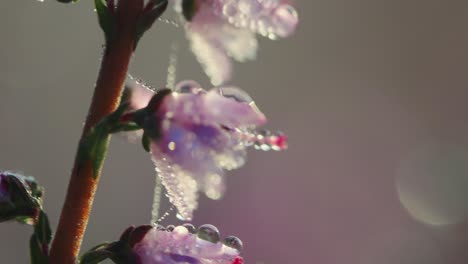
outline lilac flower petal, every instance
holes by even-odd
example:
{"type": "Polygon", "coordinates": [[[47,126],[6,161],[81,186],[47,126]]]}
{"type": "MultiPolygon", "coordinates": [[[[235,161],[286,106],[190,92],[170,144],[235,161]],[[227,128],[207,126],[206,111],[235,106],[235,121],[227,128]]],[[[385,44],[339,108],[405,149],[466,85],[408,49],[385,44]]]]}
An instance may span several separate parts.
{"type": "Polygon", "coordinates": [[[196,264],[201,263],[198,260],[192,257],[175,254],[170,254],[171,259],[178,263],[192,264],[196,264]]]}
{"type": "Polygon", "coordinates": [[[225,49],[196,31],[188,31],[188,38],[191,44],[191,48],[197,59],[202,66],[205,72],[213,85],[219,85],[230,80],[231,78],[232,66],[225,49]]]}
{"type": "Polygon", "coordinates": [[[151,99],[155,93],[156,92],[141,83],[140,83],[133,80],[129,80],[127,83],[126,87],[130,90],[130,96],[129,100],[131,109],[136,110],[146,107],[151,99]]]}
{"type": "Polygon", "coordinates": [[[257,41],[254,34],[247,30],[236,28],[215,15],[210,9],[202,8],[195,16],[191,22],[187,26],[187,36],[191,43],[192,50],[201,64],[214,85],[219,85],[230,80],[231,76],[232,66],[228,56],[232,57],[236,60],[242,62],[248,60],[254,59],[256,55],[257,46],[257,41]]]}
{"type": "Polygon", "coordinates": [[[170,158],[163,154],[158,145],[152,142],[151,147],[151,153],[158,175],[166,189],[170,201],[177,209],[180,216],[186,220],[191,220],[193,216],[193,211],[198,207],[198,185],[196,181],[192,176],[170,160],[170,158]]]}
{"type": "Polygon", "coordinates": [[[286,37],[290,35],[294,32],[298,22],[298,17],[296,9],[283,0],[208,0],[206,8],[212,8],[216,14],[235,26],[240,28],[244,28],[270,38],[282,37],[286,37]]]}
{"type": "Polygon", "coordinates": [[[218,123],[223,124],[229,127],[248,126],[255,126],[262,125],[266,122],[266,118],[253,103],[249,104],[236,102],[235,100],[229,98],[223,97],[218,94],[217,90],[213,90],[207,93],[205,104],[213,109],[210,113],[210,118],[217,121],[218,123]]]}
{"type": "Polygon", "coordinates": [[[214,243],[201,239],[195,234],[189,233],[187,229],[182,226],[178,226],[171,232],[154,229],[150,230],[141,241],[134,246],[133,249],[142,264],[220,264],[227,264],[238,263],[239,255],[239,251],[222,244],[221,242],[214,243]]]}

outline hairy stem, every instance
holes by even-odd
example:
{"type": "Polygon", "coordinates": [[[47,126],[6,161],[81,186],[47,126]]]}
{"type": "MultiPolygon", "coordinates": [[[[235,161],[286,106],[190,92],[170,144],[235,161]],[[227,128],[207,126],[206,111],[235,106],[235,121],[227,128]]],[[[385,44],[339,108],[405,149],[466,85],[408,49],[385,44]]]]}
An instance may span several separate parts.
{"type": "MultiPolygon", "coordinates": [[[[81,142],[95,125],[103,118],[114,111],[118,105],[125,80],[129,63],[135,46],[136,24],[143,7],[143,0],[119,0],[115,12],[117,27],[117,31],[114,37],[105,50],[90,107],[80,141],[81,142]]],[[[72,172],[58,227],[50,250],[50,264],[73,264],[76,260],[86,228],[100,174],[102,168],[93,168],[93,161],[76,159],[72,172]],[[93,177],[95,170],[97,175],[93,177]]],[[[110,135],[105,140],[109,143],[110,135]]]]}

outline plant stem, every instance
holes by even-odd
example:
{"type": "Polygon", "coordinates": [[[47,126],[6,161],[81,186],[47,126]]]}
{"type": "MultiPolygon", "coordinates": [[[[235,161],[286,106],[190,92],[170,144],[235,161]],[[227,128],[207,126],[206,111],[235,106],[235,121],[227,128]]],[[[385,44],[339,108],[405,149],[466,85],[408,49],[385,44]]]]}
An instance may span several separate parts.
{"type": "MultiPolygon", "coordinates": [[[[95,125],[103,118],[114,111],[118,105],[125,80],[129,63],[135,46],[136,24],[143,7],[143,0],[119,0],[115,12],[117,27],[117,31],[110,44],[106,47],[102,61],[92,100],[80,141],[81,142],[95,125]]],[[[71,176],[65,201],[62,210],[60,219],[50,253],[50,264],[71,264],[75,263],[85,231],[102,167],[96,169],[98,175],[94,178],[93,160],[81,161],[76,157],[71,176]]],[[[110,135],[105,140],[109,143],[110,135]]]]}

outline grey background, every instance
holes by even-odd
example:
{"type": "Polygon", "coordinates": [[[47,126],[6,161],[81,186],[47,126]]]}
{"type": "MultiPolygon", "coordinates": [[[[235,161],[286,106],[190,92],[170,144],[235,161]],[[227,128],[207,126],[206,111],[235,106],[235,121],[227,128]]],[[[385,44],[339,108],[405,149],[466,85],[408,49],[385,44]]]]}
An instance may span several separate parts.
{"type": "MultiPolygon", "coordinates": [[[[235,84],[248,91],[269,119],[269,128],[284,130],[290,137],[290,149],[282,153],[266,153],[251,151],[248,163],[243,169],[228,173],[228,191],[223,200],[216,202],[203,198],[195,217],[195,224],[211,223],[219,227],[223,235],[235,234],[244,240],[246,263],[290,264],[303,263],[338,264],[463,264],[468,262],[467,180],[468,112],[468,2],[453,0],[325,0],[301,1],[295,1],[301,18],[297,34],[289,39],[277,41],[262,40],[258,61],[236,65],[235,84]],[[419,170],[411,165],[413,153],[434,153],[427,163],[436,166],[451,153],[460,161],[454,168],[449,161],[446,170],[419,170]],[[415,198],[403,206],[398,190],[405,190],[415,198]],[[443,220],[433,224],[434,214],[443,220]],[[419,209],[425,216],[410,211],[419,209]]],[[[74,6],[48,2],[2,0],[0,6],[0,167],[36,176],[47,189],[45,206],[55,229],[64,196],[76,146],[87,110],[98,68],[102,41],[91,2],[84,0],[74,6]]],[[[136,144],[131,144],[121,137],[114,136],[82,249],[103,241],[116,239],[127,226],[149,222],[154,176],[154,168],[147,154],[136,144]]],[[[165,83],[169,46],[172,41],[179,42],[178,80],[193,79],[208,84],[193,56],[187,51],[182,29],[160,23],[142,40],[131,67],[131,72],[157,87],[165,83]]],[[[9,223],[0,225],[0,263],[28,263],[27,245],[31,228],[9,223]]],[[[166,220],[164,224],[177,223],[173,217],[166,220]]]]}

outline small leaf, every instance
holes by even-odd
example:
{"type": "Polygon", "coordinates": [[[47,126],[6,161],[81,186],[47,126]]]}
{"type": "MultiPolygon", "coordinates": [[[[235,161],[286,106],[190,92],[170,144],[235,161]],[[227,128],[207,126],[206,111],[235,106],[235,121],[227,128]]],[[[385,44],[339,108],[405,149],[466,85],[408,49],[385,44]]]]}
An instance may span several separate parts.
{"type": "Polygon", "coordinates": [[[96,142],[94,150],[92,154],[93,166],[93,177],[95,180],[101,168],[106,155],[105,156],[106,152],[109,142],[110,138],[108,133],[104,134],[101,132],[99,136],[96,136],[96,142]]]}
{"type": "Polygon", "coordinates": [[[30,241],[30,250],[31,264],[48,264],[48,256],[46,256],[42,250],[41,245],[38,240],[38,238],[36,234],[35,233],[31,236],[30,241]]]}
{"type": "Polygon", "coordinates": [[[109,258],[113,255],[113,252],[112,252],[108,250],[107,249],[111,243],[105,242],[94,247],[84,254],[79,258],[79,263],[82,264],[95,264],[100,263],[105,260],[109,258]]]}
{"type": "Polygon", "coordinates": [[[148,10],[140,17],[140,18],[137,25],[135,48],[141,38],[146,31],[151,28],[151,27],[156,20],[157,19],[163,14],[166,9],[168,5],[168,0],[155,0],[149,3],[148,2],[148,6],[155,6],[148,10]]]}
{"type": "Polygon", "coordinates": [[[187,21],[191,21],[196,12],[196,4],[195,0],[183,0],[182,3],[182,12],[184,17],[187,21]]]}
{"type": "Polygon", "coordinates": [[[114,37],[117,30],[115,18],[113,13],[108,7],[105,3],[105,0],[95,0],[95,6],[98,17],[98,19],[100,26],[103,31],[104,32],[106,45],[109,45],[114,37]]]}
{"type": "Polygon", "coordinates": [[[50,242],[52,237],[52,233],[47,215],[41,210],[38,217],[38,220],[35,226],[34,231],[37,238],[40,243],[47,246],[50,242]]]}
{"type": "Polygon", "coordinates": [[[150,152],[150,139],[144,131],[144,133],[142,137],[142,145],[144,149],[146,152],[150,152]]]}

